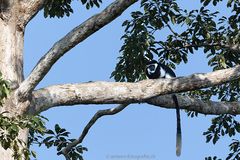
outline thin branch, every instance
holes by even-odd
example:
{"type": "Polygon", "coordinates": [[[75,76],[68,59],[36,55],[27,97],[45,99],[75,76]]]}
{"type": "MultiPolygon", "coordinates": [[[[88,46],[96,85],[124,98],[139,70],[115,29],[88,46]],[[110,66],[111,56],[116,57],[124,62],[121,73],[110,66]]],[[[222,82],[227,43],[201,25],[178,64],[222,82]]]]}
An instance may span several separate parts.
{"type": "MultiPolygon", "coordinates": [[[[194,47],[220,47],[224,49],[227,49],[233,52],[240,52],[240,44],[236,44],[232,45],[228,44],[225,44],[221,42],[216,42],[218,43],[208,43],[192,44],[188,44],[188,43],[180,47],[176,47],[174,50],[177,50],[185,48],[194,47]]],[[[173,50],[174,49],[169,48],[169,50],[173,50]]]]}
{"type": "Polygon", "coordinates": [[[187,44],[182,47],[188,48],[186,47],[215,47],[217,46],[223,48],[228,49],[234,52],[239,52],[240,50],[240,45],[238,44],[233,45],[227,44],[225,44],[220,42],[218,43],[213,43],[207,44],[209,43],[195,44],[187,44]]]}
{"type": "Polygon", "coordinates": [[[112,115],[116,114],[120,112],[128,106],[128,104],[121,104],[117,106],[118,107],[103,110],[99,110],[91,119],[85,127],[82,132],[79,138],[74,141],[66,146],[64,149],[59,152],[58,151],[58,155],[63,154],[66,158],[66,156],[71,149],[81,143],[82,143],[83,140],[91,128],[96,122],[98,119],[104,116],[108,115],[112,115]]]}
{"type": "Polygon", "coordinates": [[[176,38],[179,36],[177,32],[174,31],[167,21],[163,18],[164,16],[162,13],[161,9],[160,8],[161,5],[158,3],[156,6],[158,10],[159,14],[160,12],[161,18],[168,28],[173,34],[175,37],[176,38]]]}
{"type": "MultiPolygon", "coordinates": [[[[145,80],[138,82],[134,83],[122,82],[94,82],[75,84],[71,84],[57,85],[48,87],[34,91],[32,97],[31,105],[29,109],[30,114],[34,114],[39,113],[53,107],[64,105],[87,104],[112,104],[135,103],[147,102],[153,104],[158,105],[163,99],[159,102],[148,99],[162,95],[193,90],[209,87],[217,85],[231,81],[240,78],[240,67],[238,64],[236,67],[225,69],[203,74],[194,74],[189,76],[183,77],[179,77],[172,79],[145,80]]],[[[219,104],[212,101],[212,104],[206,102],[205,105],[199,105],[204,102],[195,100],[194,102],[196,107],[190,107],[184,103],[180,104],[182,108],[186,109],[193,110],[203,113],[215,114],[219,114],[220,111],[211,110],[211,106],[216,106],[219,104]],[[207,108],[201,108],[201,106],[205,107],[207,108]]],[[[236,109],[235,107],[228,107],[234,110],[221,110],[221,112],[228,112],[231,114],[235,113],[240,114],[240,109],[236,109]]],[[[221,107],[226,108],[226,104],[221,107]]],[[[169,108],[169,105],[165,106],[169,108]]]]}
{"type": "Polygon", "coordinates": [[[43,78],[48,72],[57,60],[67,52],[81,42],[100,29],[112,21],[119,16],[131,5],[137,1],[138,0],[116,0],[100,13],[93,16],[80,25],[75,28],[71,31],[65,36],[53,45],[53,47],[43,56],[30,74],[26,79],[20,86],[17,92],[19,96],[19,99],[23,101],[31,94],[31,92],[36,86],[43,78]]]}

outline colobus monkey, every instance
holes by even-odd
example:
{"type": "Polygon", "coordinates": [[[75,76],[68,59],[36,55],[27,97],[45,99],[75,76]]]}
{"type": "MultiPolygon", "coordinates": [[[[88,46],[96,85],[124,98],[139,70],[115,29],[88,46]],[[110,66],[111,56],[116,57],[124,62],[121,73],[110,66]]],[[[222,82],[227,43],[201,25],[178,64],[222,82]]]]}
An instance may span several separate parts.
{"type": "MultiPolygon", "coordinates": [[[[176,77],[176,76],[172,69],[171,69],[167,66],[163,64],[159,63],[155,60],[151,60],[151,61],[147,63],[146,68],[146,74],[149,79],[167,78],[171,78],[176,77]]],[[[176,142],[176,155],[179,156],[180,156],[181,152],[182,141],[181,130],[180,113],[179,105],[178,102],[177,98],[175,94],[173,94],[172,97],[176,107],[176,111],[177,125],[176,142]]]]}

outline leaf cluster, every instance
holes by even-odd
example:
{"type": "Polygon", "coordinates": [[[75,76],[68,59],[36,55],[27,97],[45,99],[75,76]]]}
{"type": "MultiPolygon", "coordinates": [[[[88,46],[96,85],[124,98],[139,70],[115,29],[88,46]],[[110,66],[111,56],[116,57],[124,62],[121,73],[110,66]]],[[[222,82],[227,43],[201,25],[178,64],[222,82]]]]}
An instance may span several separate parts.
{"type": "MultiPolygon", "coordinates": [[[[1,138],[0,144],[5,150],[10,149],[14,151],[13,154],[14,159],[19,160],[24,160],[22,159],[30,160],[31,156],[35,158],[37,157],[37,154],[33,151],[29,149],[32,144],[38,144],[39,146],[44,145],[48,148],[53,146],[57,147],[57,151],[60,151],[70,143],[76,140],[68,138],[70,133],[65,130],[67,129],[61,128],[57,123],[55,126],[55,131],[46,129],[45,124],[46,118],[40,115],[34,116],[27,116],[29,115],[10,117],[6,115],[9,114],[5,112],[0,114],[0,140],[1,138]],[[25,129],[29,129],[28,142],[27,144],[18,138],[19,134],[19,131],[25,129]]],[[[82,160],[83,151],[87,151],[87,148],[80,146],[82,145],[78,145],[69,151],[68,156],[73,160],[82,160]]]]}
{"type": "MultiPolygon", "coordinates": [[[[220,138],[222,136],[229,135],[227,136],[232,137],[236,135],[236,133],[240,134],[240,124],[236,119],[235,121],[235,116],[224,114],[226,115],[221,115],[217,117],[212,119],[212,123],[211,125],[206,132],[203,133],[204,136],[206,136],[206,141],[207,143],[211,141],[212,141],[213,144],[217,144],[216,143],[220,138]]],[[[233,141],[229,146],[230,152],[227,157],[226,160],[238,160],[240,157],[240,144],[239,140],[233,139],[233,141]]],[[[210,158],[212,157],[207,157],[210,158]]]]}
{"type": "MultiPolygon", "coordinates": [[[[71,143],[77,139],[72,139],[68,138],[70,133],[65,130],[67,129],[61,128],[57,123],[54,130],[47,130],[45,133],[46,136],[47,134],[47,137],[43,139],[42,143],[40,144],[44,144],[47,148],[54,146],[56,147],[59,154],[60,156],[60,151],[64,148],[70,143],[71,143]]],[[[83,145],[78,145],[74,147],[68,152],[67,156],[73,160],[83,160],[82,153],[83,155],[83,151],[87,151],[87,148],[82,146],[83,145]]]]}
{"type": "Polygon", "coordinates": [[[3,104],[3,100],[9,96],[10,92],[9,82],[8,81],[3,79],[2,74],[0,71],[0,106],[4,105],[3,104]]]}
{"type": "Polygon", "coordinates": [[[229,145],[230,149],[231,152],[229,154],[226,159],[227,160],[239,160],[240,158],[240,144],[239,140],[233,139],[233,142],[229,145]]]}
{"type": "MultiPolygon", "coordinates": [[[[125,32],[122,38],[124,42],[120,50],[121,55],[114,71],[111,76],[117,81],[136,81],[145,77],[143,76],[146,62],[156,57],[163,63],[173,68],[182,62],[187,63],[188,61],[188,53],[193,54],[202,47],[205,54],[206,53],[209,60],[209,65],[213,67],[214,70],[227,67],[227,64],[232,64],[234,63],[227,60],[239,55],[235,54],[233,55],[225,52],[226,51],[232,51],[226,46],[222,49],[222,43],[226,41],[226,34],[234,36],[236,40],[240,40],[236,36],[236,32],[231,29],[231,24],[229,29],[224,26],[217,26],[227,21],[226,17],[219,20],[219,22],[215,22],[219,11],[213,12],[203,6],[199,9],[189,11],[179,8],[179,7],[175,0],[168,1],[164,0],[141,0],[141,7],[143,11],[136,11],[131,14],[132,18],[131,20],[127,20],[122,23],[125,28],[125,32]],[[166,32],[166,29],[169,34],[164,39],[161,35],[161,32],[166,32]],[[177,27],[181,27],[181,30],[176,30],[177,27]],[[226,60],[224,55],[228,55],[226,60]],[[222,50],[221,54],[217,53],[222,50]]],[[[233,44],[229,42],[228,44],[233,44]]]]}
{"type": "Polygon", "coordinates": [[[240,123],[234,119],[234,116],[226,114],[225,115],[221,115],[212,119],[212,123],[210,127],[209,126],[208,131],[207,131],[202,134],[206,136],[206,141],[207,143],[211,141],[212,141],[214,145],[219,139],[222,136],[228,135],[230,137],[234,136],[236,133],[240,133],[240,123]]]}
{"type": "Polygon", "coordinates": [[[208,156],[210,157],[205,157],[205,160],[220,160],[222,159],[218,159],[215,155],[214,157],[208,156]]]}
{"type": "Polygon", "coordinates": [[[102,0],[81,0],[82,4],[86,6],[86,9],[89,9],[95,6],[99,8],[101,3],[102,3],[102,0]]]}
{"type": "MultiPolygon", "coordinates": [[[[31,130],[33,132],[43,135],[45,131],[45,124],[41,116],[21,116],[9,117],[9,113],[5,112],[4,112],[0,114],[0,140],[1,138],[0,144],[5,150],[9,149],[13,150],[13,156],[15,160],[30,159],[31,155],[35,157],[37,155],[33,152],[35,151],[30,151],[26,143],[18,138],[19,134],[19,131],[27,128],[31,130]]],[[[28,145],[32,144],[30,143],[33,141],[28,141],[30,142],[28,145]]]]}
{"type": "MultiPolygon", "coordinates": [[[[1,138],[0,144],[5,150],[10,149],[13,151],[13,155],[12,155],[15,160],[30,160],[30,156],[36,158],[36,152],[29,149],[32,144],[37,144],[40,146],[43,144],[48,147],[56,146],[58,152],[65,147],[76,139],[69,139],[68,137],[70,133],[65,130],[67,129],[61,128],[57,123],[55,126],[55,130],[47,130],[45,126],[45,121],[49,119],[39,115],[34,116],[28,115],[23,115],[11,116],[9,112],[2,112],[0,115],[0,140],[1,138]],[[27,144],[18,137],[20,131],[25,129],[29,130],[28,140],[27,144]]],[[[80,146],[82,145],[77,145],[71,149],[68,153],[68,157],[74,160],[83,160],[82,155],[83,151],[87,151],[87,148],[80,146]]],[[[3,79],[0,72],[0,104],[2,107],[2,100],[6,98],[10,93],[9,82],[3,79]]]]}
{"type": "MultiPolygon", "coordinates": [[[[46,0],[44,6],[44,17],[51,17],[49,18],[56,17],[61,18],[65,16],[69,17],[72,12],[73,14],[73,10],[71,4],[73,0],[46,0]]],[[[102,0],[81,0],[82,5],[85,5],[86,9],[89,9],[95,6],[98,7],[100,7],[100,5],[102,2],[102,0]]]]}
{"type": "MultiPolygon", "coordinates": [[[[235,139],[233,139],[231,144],[230,145],[229,144],[230,152],[226,158],[226,160],[239,160],[240,158],[240,141],[235,139]]],[[[206,157],[205,160],[220,160],[222,159],[218,159],[216,156],[212,157],[208,156],[210,157],[206,157]]]]}
{"type": "MultiPolygon", "coordinates": [[[[121,38],[124,42],[123,46],[121,47],[120,52],[122,55],[118,57],[119,61],[116,66],[115,71],[113,71],[111,76],[117,81],[127,81],[132,82],[140,80],[145,78],[145,67],[146,63],[149,59],[153,59],[154,55],[158,55],[164,59],[170,59],[173,63],[166,63],[174,68],[174,63],[179,63],[178,58],[183,56],[179,54],[171,54],[173,50],[164,49],[165,43],[156,39],[156,32],[159,31],[168,25],[167,23],[171,21],[171,22],[175,23],[178,19],[179,15],[179,8],[175,2],[176,1],[157,1],[159,0],[151,1],[145,1],[141,1],[141,6],[144,11],[140,11],[132,12],[131,16],[133,20],[127,20],[121,25],[125,27],[125,33],[121,38]]],[[[170,44],[178,43],[177,41],[170,44]]]]}

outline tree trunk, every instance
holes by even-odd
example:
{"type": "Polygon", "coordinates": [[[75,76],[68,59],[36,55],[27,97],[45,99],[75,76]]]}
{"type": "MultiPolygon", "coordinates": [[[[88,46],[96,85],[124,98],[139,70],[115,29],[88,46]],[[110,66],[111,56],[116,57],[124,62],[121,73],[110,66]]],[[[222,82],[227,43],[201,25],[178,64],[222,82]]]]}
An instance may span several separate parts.
{"type": "MultiPolygon", "coordinates": [[[[24,31],[23,27],[18,27],[17,15],[17,8],[14,8],[13,13],[8,13],[3,11],[3,7],[1,7],[0,16],[0,70],[3,75],[3,78],[11,82],[12,90],[11,94],[10,94],[9,98],[4,101],[4,105],[0,108],[0,112],[7,111],[9,112],[8,116],[15,116],[21,114],[23,114],[26,107],[28,103],[18,102],[18,101],[14,93],[14,91],[23,80],[23,47],[24,31]]],[[[10,149],[6,150],[0,147],[0,160],[13,160],[12,153],[13,153],[10,149]]],[[[27,142],[27,136],[28,134],[27,129],[20,132],[19,137],[22,141],[27,142]]],[[[10,7],[11,1],[10,2],[7,7],[10,7]]],[[[7,8],[4,9],[8,10],[7,8]]]]}

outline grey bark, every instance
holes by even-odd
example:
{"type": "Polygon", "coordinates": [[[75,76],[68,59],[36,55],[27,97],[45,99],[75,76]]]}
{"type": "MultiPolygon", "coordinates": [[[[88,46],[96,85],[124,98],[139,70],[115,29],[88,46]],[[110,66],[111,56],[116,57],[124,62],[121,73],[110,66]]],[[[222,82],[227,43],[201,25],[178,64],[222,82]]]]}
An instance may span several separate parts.
{"type": "MultiPolygon", "coordinates": [[[[15,1],[11,0],[5,1],[5,0],[0,2],[1,9],[0,10],[0,70],[3,74],[3,78],[15,84],[16,87],[23,81],[23,46],[24,28],[19,27],[18,19],[19,13],[19,1],[15,1]]],[[[17,114],[22,114],[26,108],[26,103],[19,103],[15,97],[13,92],[7,100],[6,98],[4,105],[0,108],[0,112],[9,111],[9,116],[14,116],[17,114]]],[[[1,160],[11,160],[13,159],[11,150],[4,150],[1,146],[0,149],[1,160]]],[[[27,130],[21,130],[19,134],[19,139],[20,139],[27,144],[27,130]]]]}
{"type": "MultiPolygon", "coordinates": [[[[94,82],[75,84],[69,84],[50,86],[33,92],[32,103],[29,109],[29,112],[35,114],[46,110],[52,107],[64,105],[87,104],[111,104],[134,103],[138,103],[145,102],[159,106],[169,107],[172,105],[172,101],[168,97],[167,101],[160,97],[156,98],[152,98],[162,95],[193,90],[212,86],[224,83],[236,79],[240,78],[240,65],[233,68],[225,69],[203,74],[195,74],[185,77],[180,77],[172,79],[144,80],[136,83],[110,82],[94,82]]],[[[219,106],[220,102],[204,102],[196,99],[188,99],[180,96],[180,106],[185,109],[196,111],[206,114],[212,114],[227,113],[234,114],[239,113],[239,109],[236,108],[236,104],[222,102],[219,106]],[[214,107],[219,105],[218,109],[214,107]]]]}
{"type": "Polygon", "coordinates": [[[100,13],[93,16],[87,20],[83,23],[76,27],[61,39],[53,45],[53,47],[43,56],[30,74],[19,87],[18,91],[17,91],[20,99],[25,100],[36,86],[43,78],[48,72],[56,61],[60,58],[67,52],[81,42],[100,29],[104,26],[111,22],[116,18],[122,14],[128,7],[137,1],[138,0],[116,0],[100,13]]]}
{"type": "Polygon", "coordinates": [[[30,20],[43,8],[44,2],[47,0],[21,0],[20,2],[20,6],[21,10],[20,11],[19,18],[18,18],[20,22],[20,23],[24,28],[30,20]]]}

